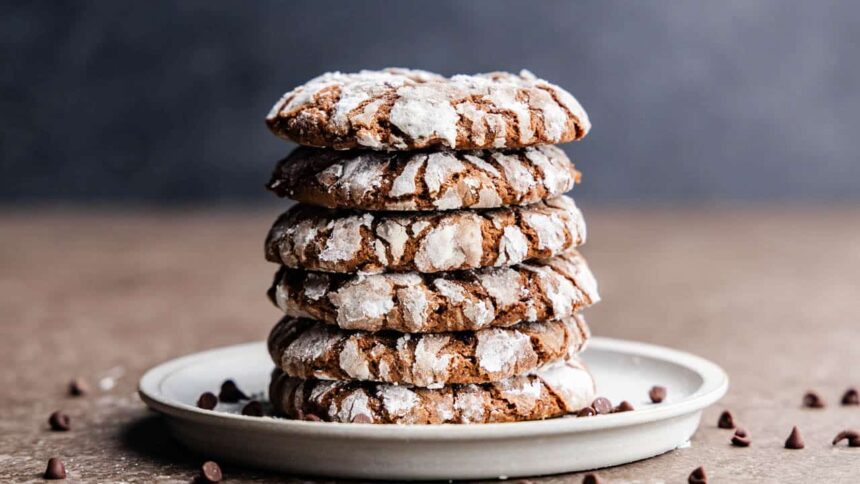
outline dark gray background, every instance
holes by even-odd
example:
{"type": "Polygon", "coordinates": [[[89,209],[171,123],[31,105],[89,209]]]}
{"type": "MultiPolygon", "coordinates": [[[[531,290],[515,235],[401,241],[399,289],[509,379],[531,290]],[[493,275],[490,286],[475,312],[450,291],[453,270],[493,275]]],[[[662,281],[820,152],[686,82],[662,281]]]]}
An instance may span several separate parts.
{"type": "Polygon", "coordinates": [[[398,66],[417,67],[450,74],[526,68],[570,90],[589,111],[595,128],[585,141],[565,146],[585,175],[579,196],[603,201],[832,200],[860,199],[858,149],[860,126],[860,2],[778,1],[643,2],[483,1],[204,1],[3,2],[0,14],[0,201],[19,202],[225,203],[267,199],[262,187],[274,162],[291,147],[268,133],[262,119],[281,93],[323,71],[398,66]]]}

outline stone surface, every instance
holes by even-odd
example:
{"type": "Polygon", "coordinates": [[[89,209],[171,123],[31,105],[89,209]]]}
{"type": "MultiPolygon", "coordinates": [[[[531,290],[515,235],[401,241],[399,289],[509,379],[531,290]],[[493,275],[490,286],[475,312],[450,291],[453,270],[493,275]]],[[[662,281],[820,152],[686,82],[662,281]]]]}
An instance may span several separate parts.
{"type": "MultiPolygon", "coordinates": [[[[206,457],[189,454],[167,438],[162,420],[147,410],[135,395],[136,381],[145,369],[166,359],[217,346],[264,339],[280,312],[264,299],[272,266],[260,258],[260,239],[277,211],[276,207],[228,213],[159,213],[2,212],[0,223],[0,382],[7,389],[0,405],[0,482],[38,481],[50,456],[62,457],[72,482],[189,482],[206,457]],[[94,386],[90,397],[72,398],[65,396],[67,381],[79,374],[94,386]],[[71,414],[73,429],[68,432],[50,432],[46,419],[57,408],[71,414]]],[[[857,477],[858,448],[831,447],[830,439],[845,427],[860,427],[860,408],[838,406],[838,400],[847,386],[860,384],[860,367],[855,363],[860,332],[860,209],[775,209],[589,210],[591,242],[584,252],[600,278],[604,302],[586,313],[595,335],[635,339],[693,351],[724,366],[733,381],[727,397],[707,412],[691,446],[653,459],[598,472],[611,482],[683,482],[694,468],[702,464],[713,482],[807,482],[811,474],[822,482],[849,482],[857,477]],[[728,407],[753,439],[749,449],[730,446],[731,431],[716,429],[718,414],[728,407]],[[824,410],[802,409],[800,400],[807,389],[814,389],[830,403],[824,410]],[[792,426],[798,425],[807,444],[803,451],[786,450],[781,447],[792,426]]],[[[224,475],[231,482],[282,482],[281,476],[224,465],[224,475]]],[[[535,482],[580,483],[581,474],[530,479],[535,482]]]]}

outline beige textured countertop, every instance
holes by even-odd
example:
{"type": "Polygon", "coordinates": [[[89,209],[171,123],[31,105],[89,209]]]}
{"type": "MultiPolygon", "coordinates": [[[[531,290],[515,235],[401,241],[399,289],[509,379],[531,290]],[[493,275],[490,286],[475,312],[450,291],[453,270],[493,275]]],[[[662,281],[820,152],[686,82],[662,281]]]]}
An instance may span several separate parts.
{"type": "MultiPolygon", "coordinates": [[[[860,427],[860,407],[840,407],[837,401],[846,387],[860,384],[860,208],[805,209],[794,207],[763,209],[594,209],[584,206],[590,237],[584,252],[600,282],[604,302],[586,313],[595,334],[652,342],[698,353],[723,365],[733,381],[727,397],[708,412],[690,447],[642,462],[599,472],[613,482],[684,482],[692,468],[704,464],[712,482],[857,482],[860,477],[860,448],[831,447],[829,441],[841,428],[860,427]],[[716,416],[727,407],[752,436],[753,445],[746,449],[729,447],[731,432],[715,429],[716,416]],[[800,399],[807,388],[817,389],[830,405],[821,411],[800,409],[800,399]],[[808,446],[802,451],[783,450],[782,444],[793,424],[799,425],[808,446]]],[[[279,314],[263,296],[275,268],[262,259],[262,238],[278,210],[269,207],[229,212],[114,213],[3,210],[0,223],[0,383],[5,391],[0,403],[0,482],[39,481],[49,456],[64,458],[71,480],[86,482],[190,482],[201,459],[182,450],[168,438],[161,420],[145,409],[135,393],[137,379],[148,367],[167,359],[207,348],[264,338],[279,314]],[[66,383],[74,374],[83,376],[97,389],[85,398],[65,397],[66,383]],[[73,431],[62,433],[48,431],[47,416],[60,407],[72,416],[73,431]]],[[[283,477],[224,466],[229,482],[276,482],[283,477]]],[[[580,482],[580,475],[534,479],[547,482],[580,482]]]]}

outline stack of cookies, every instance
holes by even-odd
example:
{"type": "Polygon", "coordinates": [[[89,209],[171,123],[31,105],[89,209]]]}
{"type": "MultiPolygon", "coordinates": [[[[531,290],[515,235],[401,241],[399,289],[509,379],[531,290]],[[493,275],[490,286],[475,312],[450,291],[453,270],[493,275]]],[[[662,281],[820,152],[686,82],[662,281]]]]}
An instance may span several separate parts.
{"type": "Polygon", "coordinates": [[[591,127],[584,111],[571,94],[526,72],[446,77],[423,71],[390,69],[349,74],[333,73],[320,76],[286,94],[266,117],[272,132],[303,145],[279,163],[268,186],[275,194],[299,201],[276,221],[266,239],[266,259],[281,265],[268,295],[287,314],[270,333],[268,346],[276,367],[270,386],[270,399],[277,413],[288,418],[340,422],[420,424],[500,422],[543,419],[575,412],[593,403],[595,382],[576,356],[589,339],[589,329],[577,311],[598,301],[596,282],[576,247],[585,242],[586,232],[582,214],[566,195],[581,176],[562,150],[551,144],[581,139],[591,127]]]}

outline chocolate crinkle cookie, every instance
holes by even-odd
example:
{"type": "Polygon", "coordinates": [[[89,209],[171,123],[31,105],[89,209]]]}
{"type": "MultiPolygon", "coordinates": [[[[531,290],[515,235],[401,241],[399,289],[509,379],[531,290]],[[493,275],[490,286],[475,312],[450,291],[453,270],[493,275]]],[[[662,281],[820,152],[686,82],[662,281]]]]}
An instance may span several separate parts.
{"type": "Polygon", "coordinates": [[[290,316],[314,319],[345,328],[370,331],[389,330],[417,333],[476,330],[491,327],[505,327],[524,322],[554,320],[571,317],[575,312],[600,301],[597,283],[585,260],[578,252],[572,250],[557,257],[520,263],[512,266],[426,274],[414,272],[370,274],[340,274],[308,271],[283,267],[276,273],[269,295],[272,302],[290,316]]]}
{"type": "Polygon", "coordinates": [[[595,394],[594,382],[590,374],[578,360],[568,360],[531,374],[483,384],[447,385],[440,388],[422,388],[391,384],[351,380],[325,380],[292,378],[278,370],[273,373],[269,391],[270,398],[277,415],[293,419],[354,423],[398,424],[487,423],[546,419],[576,412],[591,403],[595,394]]]}
{"type": "Polygon", "coordinates": [[[394,212],[360,212],[349,210],[334,210],[301,204],[294,206],[280,217],[270,229],[266,242],[266,256],[269,261],[300,269],[345,273],[379,273],[385,271],[416,271],[425,273],[510,265],[529,259],[552,257],[585,243],[586,227],[581,213],[571,198],[561,196],[526,206],[481,210],[464,210],[402,214],[394,212]]]}
{"type": "Polygon", "coordinates": [[[274,172],[268,186],[275,194],[305,203],[333,208],[400,211],[415,210],[447,210],[467,208],[491,208],[529,204],[564,194],[580,180],[580,174],[562,150],[554,146],[538,146],[517,150],[493,151],[382,152],[368,151],[337,151],[300,147],[280,162],[274,172]]]}
{"type": "Polygon", "coordinates": [[[413,334],[388,331],[379,332],[349,331],[307,319],[285,317],[273,328],[268,339],[269,352],[276,365],[289,376],[330,380],[366,380],[435,388],[454,383],[485,383],[530,373],[550,363],[557,362],[582,350],[590,334],[584,319],[577,315],[565,320],[525,323],[508,328],[492,328],[471,332],[456,332],[413,334]]]}
{"type": "Polygon", "coordinates": [[[585,137],[591,126],[585,111],[570,93],[524,70],[517,74],[503,72],[447,77],[420,70],[390,68],[379,71],[363,71],[356,73],[326,73],[285,94],[272,108],[266,119],[267,125],[277,135],[307,146],[341,149],[367,148],[375,150],[412,150],[430,147],[463,150],[498,148],[515,148],[572,141],[585,137]]]}

